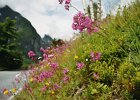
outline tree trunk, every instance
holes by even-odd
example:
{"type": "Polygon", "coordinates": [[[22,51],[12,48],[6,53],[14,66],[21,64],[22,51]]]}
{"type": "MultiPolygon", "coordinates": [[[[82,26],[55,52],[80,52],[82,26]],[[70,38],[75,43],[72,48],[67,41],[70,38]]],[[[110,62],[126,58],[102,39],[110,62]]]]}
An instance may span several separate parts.
{"type": "Polygon", "coordinates": [[[93,0],[90,0],[90,14],[92,21],[94,18],[94,11],[93,4],[93,0]]]}
{"type": "Polygon", "coordinates": [[[101,4],[101,0],[99,0],[98,7],[98,20],[101,20],[102,15],[101,4]]]}
{"type": "Polygon", "coordinates": [[[87,7],[86,0],[82,0],[83,6],[84,11],[85,15],[88,15],[88,11],[87,7]]]}

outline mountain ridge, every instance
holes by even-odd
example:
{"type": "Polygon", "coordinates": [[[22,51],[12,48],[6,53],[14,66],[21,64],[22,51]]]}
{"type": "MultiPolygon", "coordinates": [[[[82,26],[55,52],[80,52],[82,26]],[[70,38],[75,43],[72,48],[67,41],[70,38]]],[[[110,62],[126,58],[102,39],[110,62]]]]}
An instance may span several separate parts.
{"type": "MultiPolygon", "coordinates": [[[[0,22],[2,22],[8,17],[12,20],[16,20],[16,31],[18,34],[17,38],[17,42],[19,46],[17,46],[18,49],[23,51],[21,52],[25,55],[27,55],[27,52],[31,50],[37,52],[35,53],[39,53],[40,46],[41,47],[47,47],[51,45],[51,39],[52,39],[48,34],[48,40],[50,41],[49,44],[45,42],[44,41],[37,32],[35,28],[34,28],[29,20],[24,17],[19,13],[10,8],[8,5],[5,6],[1,8],[0,9],[0,22]]],[[[46,40],[47,42],[47,38],[45,38],[46,40]]]]}

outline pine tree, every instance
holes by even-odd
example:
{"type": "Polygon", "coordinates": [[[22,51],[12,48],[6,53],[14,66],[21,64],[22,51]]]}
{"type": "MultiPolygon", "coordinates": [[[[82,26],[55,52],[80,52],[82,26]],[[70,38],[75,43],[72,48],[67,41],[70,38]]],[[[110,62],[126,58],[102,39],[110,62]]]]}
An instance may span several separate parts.
{"type": "Polygon", "coordinates": [[[22,63],[22,56],[19,51],[17,51],[15,47],[16,47],[16,43],[15,42],[17,33],[16,35],[15,22],[14,20],[10,20],[10,18],[6,18],[6,20],[4,22],[0,22],[0,70],[4,70],[6,69],[11,70],[16,69],[21,67],[22,63]]]}
{"type": "Polygon", "coordinates": [[[15,43],[14,45],[14,41],[16,38],[16,34],[17,36],[15,26],[15,21],[14,20],[10,20],[10,18],[6,18],[5,22],[0,23],[0,46],[1,48],[12,49],[13,46],[14,48],[15,43]]]}

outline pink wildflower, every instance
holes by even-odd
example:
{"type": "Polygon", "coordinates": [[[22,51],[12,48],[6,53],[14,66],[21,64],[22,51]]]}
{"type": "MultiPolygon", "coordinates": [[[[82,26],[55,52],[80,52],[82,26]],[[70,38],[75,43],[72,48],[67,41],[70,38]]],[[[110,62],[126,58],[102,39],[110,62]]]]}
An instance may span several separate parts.
{"type": "Polygon", "coordinates": [[[36,55],[33,51],[29,51],[28,54],[29,58],[31,58],[35,56],[36,55]]]}
{"type": "Polygon", "coordinates": [[[47,88],[46,86],[45,86],[41,88],[41,92],[45,92],[47,88]]]}
{"type": "Polygon", "coordinates": [[[50,50],[45,49],[44,52],[45,53],[47,54],[49,51],[50,50]]]}
{"type": "Polygon", "coordinates": [[[45,51],[43,47],[42,48],[41,46],[40,51],[44,52],[45,51]]]}
{"type": "Polygon", "coordinates": [[[63,4],[64,1],[65,1],[65,9],[68,10],[69,10],[71,0],[63,0],[58,0],[59,4],[63,4]]]}
{"type": "Polygon", "coordinates": [[[49,78],[53,76],[53,72],[51,71],[42,71],[44,72],[40,73],[39,77],[36,79],[40,82],[44,80],[43,79],[49,78]]]}
{"type": "Polygon", "coordinates": [[[66,4],[70,4],[71,0],[66,0],[65,3],[66,4]]]}
{"type": "Polygon", "coordinates": [[[47,61],[48,59],[48,55],[44,53],[43,56],[44,60],[47,61]]]}
{"type": "Polygon", "coordinates": [[[59,65],[58,64],[58,63],[53,62],[55,63],[50,63],[50,65],[53,69],[57,69],[59,65]]]}
{"type": "Polygon", "coordinates": [[[68,80],[69,82],[69,77],[65,75],[63,79],[63,80],[65,84],[68,80]]]}
{"type": "Polygon", "coordinates": [[[67,69],[66,67],[63,71],[64,75],[68,73],[69,71],[68,67],[67,69]]]}
{"type": "Polygon", "coordinates": [[[93,32],[98,32],[99,30],[98,26],[97,28],[96,26],[93,30],[93,32]]]}
{"type": "Polygon", "coordinates": [[[80,63],[76,63],[77,69],[79,70],[83,68],[85,64],[82,62],[80,63]]]}
{"type": "Polygon", "coordinates": [[[100,60],[101,56],[101,53],[100,52],[94,53],[96,52],[91,52],[90,55],[92,59],[92,61],[100,60]]]}
{"type": "Polygon", "coordinates": [[[77,30],[78,28],[78,24],[74,23],[72,25],[73,30],[77,30]]]}
{"type": "Polygon", "coordinates": [[[87,29],[88,32],[91,32],[92,30],[92,26],[93,22],[92,21],[89,17],[84,15],[85,14],[81,12],[77,12],[79,13],[77,14],[73,17],[73,21],[72,26],[73,30],[80,30],[81,33],[84,29],[87,29]]]}

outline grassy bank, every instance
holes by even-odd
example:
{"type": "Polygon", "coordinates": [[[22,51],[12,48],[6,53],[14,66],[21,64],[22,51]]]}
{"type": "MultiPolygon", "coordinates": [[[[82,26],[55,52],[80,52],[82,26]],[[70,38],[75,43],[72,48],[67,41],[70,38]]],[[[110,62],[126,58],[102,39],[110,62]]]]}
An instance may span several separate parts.
{"type": "Polygon", "coordinates": [[[121,100],[132,100],[134,99],[139,100],[140,90],[140,11],[140,1],[137,0],[136,2],[131,4],[128,8],[124,8],[123,12],[118,12],[116,16],[110,16],[102,22],[99,32],[90,35],[86,33],[81,33],[77,39],[70,42],[68,46],[59,49],[59,51],[53,53],[55,57],[51,59],[51,64],[46,62],[42,62],[41,64],[33,66],[35,67],[30,77],[29,83],[26,83],[25,90],[20,93],[15,99],[20,100],[34,100],[32,99],[39,100],[57,100],[55,99],[62,100],[112,100],[116,99],[121,100]],[[47,78],[39,79],[42,74],[48,73],[44,71],[51,71],[53,75],[47,78]],[[79,68],[78,63],[85,63],[79,68]],[[98,57],[100,52],[102,57],[98,57]],[[97,60],[92,58],[98,58],[97,60]]]}

